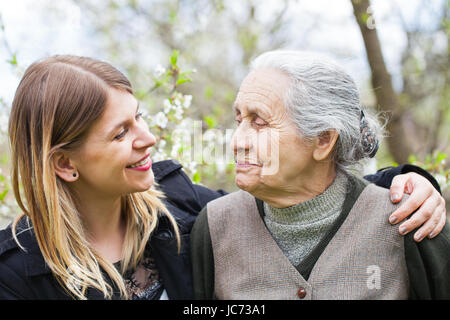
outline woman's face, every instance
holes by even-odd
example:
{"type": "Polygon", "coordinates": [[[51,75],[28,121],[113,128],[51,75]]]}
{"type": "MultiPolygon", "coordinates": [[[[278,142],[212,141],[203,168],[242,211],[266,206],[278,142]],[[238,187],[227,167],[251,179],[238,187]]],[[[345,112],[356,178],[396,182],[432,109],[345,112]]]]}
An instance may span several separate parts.
{"type": "Polygon", "coordinates": [[[243,80],[234,105],[238,126],[234,134],[232,141],[236,164],[236,183],[238,187],[251,193],[256,196],[269,192],[283,191],[284,189],[295,188],[299,181],[307,179],[309,170],[314,166],[313,154],[313,147],[300,138],[298,130],[286,111],[283,98],[286,91],[291,86],[289,77],[282,72],[272,69],[263,69],[253,71],[243,80]]]}
{"type": "Polygon", "coordinates": [[[91,128],[82,146],[72,158],[79,176],[75,182],[76,188],[96,194],[108,196],[116,196],[136,192],[144,191],[150,188],[155,180],[151,168],[152,162],[150,158],[150,147],[155,144],[155,138],[150,132],[146,123],[141,117],[137,100],[129,92],[110,88],[108,94],[108,101],[104,112],[101,117],[91,128]]]}

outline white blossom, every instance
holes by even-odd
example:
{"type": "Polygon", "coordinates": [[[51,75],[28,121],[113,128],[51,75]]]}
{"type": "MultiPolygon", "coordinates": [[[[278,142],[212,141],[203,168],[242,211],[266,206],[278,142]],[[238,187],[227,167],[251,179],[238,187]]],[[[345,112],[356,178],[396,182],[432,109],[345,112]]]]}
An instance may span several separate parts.
{"type": "Polygon", "coordinates": [[[152,161],[155,162],[165,160],[167,158],[165,153],[163,152],[159,152],[159,151],[155,153],[152,157],[152,161]]]}
{"type": "Polygon", "coordinates": [[[187,109],[191,106],[192,96],[193,95],[185,95],[184,97],[183,106],[186,110],[187,109]]]}
{"type": "Polygon", "coordinates": [[[180,148],[181,150],[182,145],[178,142],[177,142],[173,144],[171,152],[171,156],[172,158],[176,158],[178,155],[180,148]]]}
{"type": "Polygon", "coordinates": [[[174,105],[177,107],[181,107],[181,103],[179,97],[176,97],[174,100],[174,105]]]}
{"type": "Polygon", "coordinates": [[[163,150],[167,143],[166,140],[161,139],[159,142],[158,147],[159,150],[163,150]]]}
{"type": "Polygon", "coordinates": [[[188,132],[193,129],[194,123],[194,121],[190,118],[185,118],[179,123],[178,128],[185,130],[188,132]]]}
{"type": "Polygon", "coordinates": [[[168,120],[164,112],[158,112],[152,120],[153,120],[154,125],[156,125],[160,127],[161,128],[166,128],[168,121],[168,120]]]}
{"type": "Polygon", "coordinates": [[[158,64],[155,69],[154,71],[154,75],[155,77],[159,77],[166,72],[166,70],[162,65],[158,64]]]}
{"type": "Polygon", "coordinates": [[[184,112],[182,107],[180,106],[182,105],[176,105],[175,108],[175,113],[174,115],[177,120],[182,120],[183,118],[183,116],[184,112]]]}
{"type": "Polygon", "coordinates": [[[170,99],[165,99],[163,102],[164,109],[164,113],[167,114],[172,110],[172,105],[169,100],[170,99]]]}
{"type": "Polygon", "coordinates": [[[185,165],[188,169],[190,172],[195,173],[197,169],[196,170],[197,164],[197,162],[193,161],[186,163],[185,165]]]}

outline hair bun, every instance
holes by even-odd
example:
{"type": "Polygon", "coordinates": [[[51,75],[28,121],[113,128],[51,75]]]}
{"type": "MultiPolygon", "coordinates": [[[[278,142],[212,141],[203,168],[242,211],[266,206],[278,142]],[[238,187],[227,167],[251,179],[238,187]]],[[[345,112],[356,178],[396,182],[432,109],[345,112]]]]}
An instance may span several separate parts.
{"type": "Polygon", "coordinates": [[[361,138],[361,142],[364,152],[368,157],[373,158],[378,150],[379,146],[379,142],[377,138],[371,129],[370,130],[369,124],[365,117],[363,110],[361,110],[360,126],[361,138]]]}

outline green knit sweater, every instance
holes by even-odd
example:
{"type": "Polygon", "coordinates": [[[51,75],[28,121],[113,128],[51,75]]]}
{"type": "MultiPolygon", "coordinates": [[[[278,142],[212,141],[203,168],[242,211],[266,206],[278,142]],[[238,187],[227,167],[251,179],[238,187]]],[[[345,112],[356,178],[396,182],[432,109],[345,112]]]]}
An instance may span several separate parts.
{"type": "Polygon", "coordinates": [[[275,208],[264,202],[264,218],[265,224],[279,246],[292,264],[297,265],[313,250],[335,222],[342,210],[346,195],[347,189],[347,177],[342,171],[337,171],[336,177],[331,185],[321,194],[307,201],[285,208],[275,208]]]}

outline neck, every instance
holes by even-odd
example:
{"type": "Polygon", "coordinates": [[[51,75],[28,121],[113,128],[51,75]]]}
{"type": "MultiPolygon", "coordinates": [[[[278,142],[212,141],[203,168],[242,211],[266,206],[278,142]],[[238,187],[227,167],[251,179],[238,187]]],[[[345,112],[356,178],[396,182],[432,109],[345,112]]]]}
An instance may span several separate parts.
{"type": "Polygon", "coordinates": [[[267,186],[260,192],[252,192],[254,196],[262,200],[274,208],[286,208],[311,199],[323,193],[333,182],[336,176],[336,169],[333,163],[328,162],[317,164],[314,169],[296,177],[289,182],[283,183],[282,187],[272,188],[267,188],[267,186]]]}
{"type": "Polygon", "coordinates": [[[86,192],[84,193],[77,193],[78,203],[78,209],[85,229],[88,237],[88,241],[97,253],[110,262],[115,262],[121,259],[122,253],[122,248],[125,237],[125,224],[122,214],[121,197],[103,197],[86,192]]]}
{"type": "Polygon", "coordinates": [[[113,235],[121,232],[123,228],[123,221],[121,213],[121,198],[113,200],[104,200],[104,201],[97,199],[95,203],[83,203],[81,206],[80,211],[85,227],[92,239],[98,240],[107,239],[113,235]]]}

